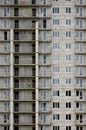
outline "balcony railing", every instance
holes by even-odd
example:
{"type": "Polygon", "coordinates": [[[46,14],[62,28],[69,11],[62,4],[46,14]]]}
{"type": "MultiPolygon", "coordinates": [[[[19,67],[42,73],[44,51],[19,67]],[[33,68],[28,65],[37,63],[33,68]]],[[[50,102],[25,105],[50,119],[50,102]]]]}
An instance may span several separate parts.
{"type": "Polygon", "coordinates": [[[48,53],[48,54],[52,52],[51,46],[50,48],[43,50],[41,49],[40,48],[39,53],[48,53]]]}
{"type": "Polygon", "coordinates": [[[39,84],[39,89],[51,89],[52,87],[52,85],[48,84],[47,83],[44,87],[42,84],[39,84]]]}
{"type": "Polygon", "coordinates": [[[45,71],[47,72],[40,72],[39,74],[40,78],[41,76],[46,77],[51,77],[51,72],[49,71],[45,71]]]}
{"type": "Polygon", "coordinates": [[[86,119],[82,119],[80,120],[76,120],[75,123],[77,125],[82,125],[86,126],[86,119]]]}
{"type": "Polygon", "coordinates": [[[43,108],[39,108],[39,112],[48,113],[52,112],[52,110],[51,106],[49,107],[43,108]]]}
{"type": "Polygon", "coordinates": [[[42,101],[51,101],[52,100],[52,96],[51,95],[43,97],[39,95],[39,100],[42,101]]]}
{"type": "Polygon", "coordinates": [[[52,119],[47,119],[44,121],[40,119],[39,120],[39,125],[51,125],[52,123],[52,119]]]}

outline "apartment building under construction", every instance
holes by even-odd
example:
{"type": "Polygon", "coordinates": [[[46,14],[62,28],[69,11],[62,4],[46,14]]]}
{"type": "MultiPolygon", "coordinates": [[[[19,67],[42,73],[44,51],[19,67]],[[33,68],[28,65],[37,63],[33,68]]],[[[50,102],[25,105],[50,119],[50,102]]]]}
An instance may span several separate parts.
{"type": "Polygon", "coordinates": [[[0,130],[86,130],[86,44],[86,0],[0,0],[0,130]]]}

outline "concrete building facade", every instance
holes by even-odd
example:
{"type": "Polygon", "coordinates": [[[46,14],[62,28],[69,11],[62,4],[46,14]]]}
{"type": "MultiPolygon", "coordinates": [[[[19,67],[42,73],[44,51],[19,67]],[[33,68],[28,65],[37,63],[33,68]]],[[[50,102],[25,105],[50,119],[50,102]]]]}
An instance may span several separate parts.
{"type": "Polygon", "coordinates": [[[86,87],[85,89],[86,83],[86,44],[86,18],[85,14],[86,10],[86,0],[0,0],[0,130],[86,130],[86,87]]]}

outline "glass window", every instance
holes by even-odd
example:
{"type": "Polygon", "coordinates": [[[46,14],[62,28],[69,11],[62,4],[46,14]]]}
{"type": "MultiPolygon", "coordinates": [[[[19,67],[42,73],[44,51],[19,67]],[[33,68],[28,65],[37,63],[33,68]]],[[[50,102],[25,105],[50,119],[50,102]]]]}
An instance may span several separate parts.
{"type": "Polygon", "coordinates": [[[46,123],[46,114],[41,114],[40,117],[43,122],[46,123]]]}
{"type": "Polygon", "coordinates": [[[71,37],[71,31],[67,31],[66,33],[66,37],[71,37]]]}
{"type": "Polygon", "coordinates": [[[71,8],[69,7],[66,8],[66,13],[71,13],[71,8]]]}
{"type": "Polygon", "coordinates": [[[66,49],[71,49],[71,43],[66,43],[66,49]]]}
{"type": "Polygon", "coordinates": [[[83,68],[81,67],[76,67],[76,74],[81,75],[83,75],[83,68]]]}
{"type": "Polygon", "coordinates": [[[66,67],[66,72],[71,72],[71,67],[69,66],[66,67]]]}
{"type": "Polygon", "coordinates": [[[66,25],[71,25],[71,19],[66,19],[66,25]]]}
{"type": "Polygon", "coordinates": [[[9,102],[4,102],[4,106],[3,107],[6,112],[9,108],[9,102]]]}
{"type": "Polygon", "coordinates": [[[66,102],[66,108],[71,108],[71,102],[66,102]]]}
{"type": "Polygon", "coordinates": [[[10,59],[9,55],[5,55],[7,56],[4,56],[4,62],[5,64],[9,64],[9,59],[10,59]]]}
{"type": "Polygon", "coordinates": [[[42,4],[46,4],[46,1],[48,0],[41,0],[42,4]]]}
{"type": "Polygon", "coordinates": [[[18,4],[18,0],[14,0],[14,4],[18,4]]]}
{"type": "Polygon", "coordinates": [[[59,8],[58,7],[54,7],[53,9],[53,13],[59,13],[59,8]]]}
{"type": "Polygon", "coordinates": [[[60,130],[60,126],[53,126],[53,130],[60,130]]]}
{"type": "Polygon", "coordinates": [[[19,16],[19,8],[14,8],[14,16],[19,16]]]}
{"type": "Polygon", "coordinates": [[[77,43],[76,46],[76,50],[82,52],[83,48],[83,44],[81,43],[77,43]]]}
{"type": "Polygon", "coordinates": [[[47,71],[46,67],[40,67],[40,72],[42,76],[46,75],[47,71]]]}
{"type": "Polygon", "coordinates": [[[78,25],[81,29],[83,25],[83,23],[82,19],[76,19],[76,25],[78,25]]]}
{"type": "Polygon", "coordinates": [[[5,7],[4,10],[4,16],[8,16],[9,12],[9,8],[7,7],[5,7]]]}
{"type": "Polygon", "coordinates": [[[53,25],[59,25],[60,23],[59,19],[53,19],[53,25]]]}
{"type": "Polygon", "coordinates": [[[47,48],[47,44],[45,43],[41,43],[40,45],[40,49],[42,52],[46,52],[47,48]]]}
{"type": "Polygon", "coordinates": [[[81,16],[82,16],[83,10],[83,8],[81,7],[77,7],[76,9],[76,13],[80,15],[81,16]]]}
{"type": "Polygon", "coordinates": [[[44,31],[40,33],[40,39],[42,40],[46,40],[46,32],[44,31]]]}
{"type": "Polygon", "coordinates": [[[58,61],[59,59],[59,55],[53,55],[53,61],[58,61]]]}
{"type": "Polygon", "coordinates": [[[60,107],[60,103],[58,102],[53,102],[53,108],[59,108],[60,107]]]}
{"type": "Polygon", "coordinates": [[[59,43],[53,43],[53,49],[59,49],[59,43]]]}
{"type": "Polygon", "coordinates": [[[82,87],[83,81],[82,79],[76,79],[76,84],[80,86],[81,87],[82,87]]]}
{"type": "Polygon", "coordinates": [[[4,0],[4,4],[8,4],[9,2],[9,0],[4,0]]]}
{"type": "Polygon", "coordinates": [[[9,75],[9,67],[4,67],[3,70],[4,75],[9,75]]]}
{"type": "Polygon", "coordinates": [[[14,28],[19,28],[19,20],[15,20],[14,23],[14,28]]]}
{"type": "Polygon", "coordinates": [[[71,84],[71,78],[66,78],[66,84],[71,84]]]}
{"type": "Polygon", "coordinates": [[[41,11],[42,16],[46,16],[46,9],[47,8],[43,7],[42,6],[41,11]]]}
{"type": "Polygon", "coordinates": [[[81,40],[82,40],[83,32],[81,31],[76,31],[76,37],[77,37],[81,40]]]}
{"type": "Polygon", "coordinates": [[[4,23],[4,28],[9,28],[9,20],[8,19],[4,19],[3,25],[4,23]]]}
{"type": "Polygon", "coordinates": [[[59,94],[60,96],[59,91],[55,91],[54,89],[53,94],[53,96],[59,96],[59,94]]]}
{"type": "Polygon", "coordinates": [[[4,130],[9,130],[9,126],[4,126],[4,130]]]}
{"type": "Polygon", "coordinates": [[[9,79],[7,78],[6,77],[3,81],[4,87],[9,87],[9,79]]]}
{"type": "Polygon", "coordinates": [[[57,0],[52,0],[55,1],[59,1],[57,0]]]}
{"type": "Polygon", "coordinates": [[[43,91],[40,91],[40,94],[43,99],[46,99],[47,94],[45,90],[41,90],[43,91]]]}
{"type": "Polygon", "coordinates": [[[71,96],[71,91],[69,90],[67,91],[66,92],[66,96],[71,96]]]}
{"type": "Polygon", "coordinates": [[[4,52],[9,52],[10,51],[10,47],[9,43],[5,43],[3,44],[4,46],[4,52]]]}
{"type": "Polygon", "coordinates": [[[46,87],[46,79],[40,79],[40,84],[42,87],[46,87]]]}
{"type": "Polygon", "coordinates": [[[76,61],[81,64],[82,64],[83,58],[83,56],[81,55],[77,55],[76,57],[76,61]]]}
{"type": "Polygon", "coordinates": [[[66,120],[71,120],[71,114],[66,114],[66,120]]]}
{"type": "Polygon", "coordinates": [[[4,114],[4,123],[8,123],[9,119],[9,114],[4,114]]]}
{"type": "Polygon", "coordinates": [[[4,90],[3,92],[3,96],[6,100],[9,96],[9,91],[8,90],[4,90]]]}
{"type": "Polygon", "coordinates": [[[43,63],[46,63],[46,55],[43,55],[43,63]]]}
{"type": "Polygon", "coordinates": [[[40,102],[40,108],[44,111],[46,111],[46,103],[44,102],[40,102]]]}
{"type": "Polygon", "coordinates": [[[54,73],[59,72],[59,67],[57,66],[53,66],[53,72],[56,72],[54,73]]]}
{"type": "Polygon", "coordinates": [[[40,19],[40,27],[42,28],[46,28],[47,26],[47,20],[46,19],[42,19],[41,21],[40,19]]]}
{"type": "Polygon", "coordinates": [[[83,2],[83,0],[78,0],[76,1],[80,3],[78,4],[82,4],[83,2]]]}
{"type": "Polygon", "coordinates": [[[71,130],[71,126],[66,126],[66,130],[71,130]]]}
{"type": "Polygon", "coordinates": [[[47,130],[46,127],[47,126],[41,126],[41,130],[47,130]]]}
{"type": "Polygon", "coordinates": [[[53,85],[55,85],[59,84],[60,80],[59,82],[59,78],[53,78],[53,85]]]}
{"type": "Polygon", "coordinates": [[[53,37],[59,37],[59,31],[54,31],[53,33],[53,37]]]}
{"type": "Polygon", "coordinates": [[[60,119],[60,115],[58,114],[53,114],[53,120],[59,120],[60,119]]]}
{"type": "Polygon", "coordinates": [[[66,61],[71,61],[71,55],[66,55],[66,61]]]}

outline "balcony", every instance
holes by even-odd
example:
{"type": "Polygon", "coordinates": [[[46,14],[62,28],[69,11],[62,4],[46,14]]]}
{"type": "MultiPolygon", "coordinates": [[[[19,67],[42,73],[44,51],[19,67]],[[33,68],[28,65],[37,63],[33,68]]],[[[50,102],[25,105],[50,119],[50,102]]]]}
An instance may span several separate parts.
{"type": "Polygon", "coordinates": [[[86,81],[83,82],[83,83],[75,86],[75,89],[86,90],[86,81]]]}
{"type": "Polygon", "coordinates": [[[84,13],[85,11],[82,13],[84,14],[75,14],[75,18],[77,18],[86,19],[86,14],[84,13]]]}
{"type": "Polygon", "coordinates": [[[50,46],[48,49],[42,50],[40,48],[39,53],[42,54],[51,54],[52,50],[50,46]]]}
{"type": "Polygon", "coordinates": [[[52,125],[52,119],[47,119],[44,121],[40,119],[39,120],[39,125],[52,125]]]}
{"type": "Polygon", "coordinates": [[[39,77],[43,77],[50,78],[52,73],[49,71],[45,72],[41,72],[39,73],[39,77]]]}
{"type": "Polygon", "coordinates": [[[20,1],[22,0],[14,0],[16,1],[12,1],[8,2],[8,0],[6,4],[3,4],[2,0],[1,2],[1,6],[6,6],[4,7],[9,6],[13,6],[11,7],[15,6],[13,7],[17,6],[22,7],[29,7],[27,6],[31,7],[35,7],[33,6],[37,7],[41,6],[46,7],[47,6],[51,6],[51,0],[47,0],[47,2],[45,1],[40,2],[40,0],[35,1],[35,0],[30,1],[24,0],[20,1]]]}
{"type": "Polygon", "coordinates": [[[50,55],[49,57],[45,55],[44,56],[43,58],[46,58],[41,60],[41,59],[42,58],[40,54],[39,61],[39,65],[42,66],[51,66],[52,61],[50,55]]]}
{"type": "MultiPolygon", "coordinates": [[[[14,118],[14,125],[29,126],[32,125],[30,126],[35,125],[35,120],[30,119],[26,120],[28,119],[24,119],[23,121],[17,118],[14,118]]],[[[29,115],[28,114],[28,116],[29,116],[29,115]]]]}
{"type": "Polygon", "coordinates": [[[75,2],[75,6],[84,7],[86,7],[86,1],[85,0],[81,1],[77,1],[77,0],[75,2]]]}
{"type": "Polygon", "coordinates": [[[75,53],[81,55],[79,54],[83,55],[82,54],[85,55],[86,55],[86,50],[85,49],[86,47],[84,45],[84,49],[80,50],[78,50],[76,49],[75,53]]]}
{"type": "Polygon", "coordinates": [[[47,90],[48,88],[48,90],[52,88],[51,80],[49,79],[45,80],[47,79],[40,79],[39,82],[39,89],[43,89],[47,90]],[[42,80],[44,80],[43,84],[42,81],[42,80]]]}
{"type": "Polygon", "coordinates": [[[20,102],[34,102],[35,100],[35,95],[32,95],[28,94],[27,96],[27,93],[25,97],[25,94],[21,94],[20,92],[19,96],[16,96],[14,101],[17,102],[15,101],[20,102]]]}
{"type": "MultiPolygon", "coordinates": [[[[14,88],[17,89],[22,89],[20,90],[25,89],[23,90],[27,89],[25,90],[30,89],[35,89],[35,80],[33,79],[30,81],[25,81],[27,82],[23,81],[22,80],[21,78],[19,82],[19,79],[16,79],[15,77],[14,82],[14,88]]],[[[27,78],[27,80],[28,80],[28,79],[27,78]]]]}
{"type": "Polygon", "coordinates": [[[45,108],[39,108],[39,113],[52,113],[52,109],[50,105],[50,107],[48,106],[45,108]]]}
{"type": "Polygon", "coordinates": [[[86,106],[83,106],[86,104],[83,104],[82,110],[81,108],[77,108],[75,109],[75,113],[80,114],[78,113],[82,114],[85,114],[86,112],[86,106]]]}
{"type": "Polygon", "coordinates": [[[86,126],[86,119],[82,119],[80,120],[76,120],[75,123],[76,125],[85,126],[86,126]]]}
{"type": "Polygon", "coordinates": [[[83,96],[76,96],[75,99],[75,101],[83,101],[84,100],[83,96]]]}
{"type": "Polygon", "coordinates": [[[76,63],[76,66],[82,66],[86,67],[86,61],[84,60],[82,61],[76,61],[75,65],[76,63]]]}
{"type": "Polygon", "coordinates": [[[82,78],[86,78],[86,74],[84,69],[84,72],[81,74],[77,74],[76,72],[75,76],[78,77],[82,78]]]}
{"type": "Polygon", "coordinates": [[[39,101],[52,101],[52,96],[50,95],[43,97],[40,95],[39,96],[39,101]]]}
{"type": "Polygon", "coordinates": [[[84,94],[81,96],[76,96],[75,101],[81,101],[86,102],[86,95],[84,94]]]}
{"type": "Polygon", "coordinates": [[[0,107],[0,112],[2,113],[6,113],[4,112],[9,113],[10,112],[10,108],[6,108],[0,107]]]}
{"type": "Polygon", "coordinates": [[[44,86],[41,84],[39,84],[39,89],[49,90],[52,89],[52,85],[50,84],[46,84],[48,85],[44,86]]]}

